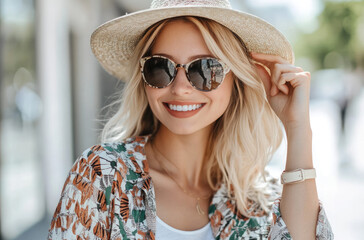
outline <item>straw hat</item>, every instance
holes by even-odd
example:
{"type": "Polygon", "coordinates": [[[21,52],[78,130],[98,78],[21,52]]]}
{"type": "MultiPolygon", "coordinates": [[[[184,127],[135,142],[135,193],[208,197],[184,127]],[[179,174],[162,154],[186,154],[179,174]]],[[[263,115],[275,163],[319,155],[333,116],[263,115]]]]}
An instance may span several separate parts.
{"type": "Polygon", "coordinates": [[[91,48],[94,54],[106,71],[118,78],[127,81],[126,74],[130,68],[128,61],[132,54],[138,42],[149,27],[158,22],[164,19],[182,16],[194,16],[201,17],[213,20],[228,28],[240,37],[244,42],[250,52],[255,52],[275,55],[279,55],[293,64],[294,60],[294,54],[291,46],[287,39],[274,27],[260,18],[253,15],[232,9],[229,0],[153,0],[149,9],[136,12],[119,17],[103,24],[94,31],[91,37],[91,48]]]}

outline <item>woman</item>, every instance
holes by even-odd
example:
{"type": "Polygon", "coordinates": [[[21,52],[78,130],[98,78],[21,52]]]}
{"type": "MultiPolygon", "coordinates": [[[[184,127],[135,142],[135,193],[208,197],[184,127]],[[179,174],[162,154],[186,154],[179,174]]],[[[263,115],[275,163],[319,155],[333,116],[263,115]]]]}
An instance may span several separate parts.
{"type": "Polygon", "coordinates": [[[311,132],[309,118],[309,97],[310,75],[294,65],[291,47],[284,37],[272,26],[260,19],[231,9],[228,1],[179,1],[154,0],[150,10],[142,11],[110,21],[97,29],[91,39],[92,48],[99,61],[108,72],[127,81],[116,113],[105,126],[103,133],[104,144],[94,146],[84,152],[74,165],[66,181],[61,198],[51,224],[49,239],[292,239],[333,239],[331,229],[317,197],[311,147],[311,132]],[[264,168],[282,140],[281,121],[287,133],[288,149],[285,171],[282,175],[283,189],[281,197],[277,182],[265,173],[264,168]]]}

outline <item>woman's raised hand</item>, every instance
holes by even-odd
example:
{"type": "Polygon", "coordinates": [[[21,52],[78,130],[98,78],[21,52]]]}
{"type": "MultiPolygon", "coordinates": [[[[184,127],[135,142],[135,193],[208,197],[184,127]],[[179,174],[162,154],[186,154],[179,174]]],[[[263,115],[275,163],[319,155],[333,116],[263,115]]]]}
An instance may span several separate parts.
{"type": "Polygon", "coordinates": [[[281,57],[277,56],[257,53],[251,53],[253,60],[257,62],[256,66],[258,74],[263,81],[267,95],[268,100],[272,108],[285,126],[286,130],[299,127],[310,127],[309,118],[309,107],[310,85],[310,81],[311,77],[309,72],[305,72],[302,68],[292,65],[281,57]],[[266,67],[265,69],[262,65],[266,67]]]}

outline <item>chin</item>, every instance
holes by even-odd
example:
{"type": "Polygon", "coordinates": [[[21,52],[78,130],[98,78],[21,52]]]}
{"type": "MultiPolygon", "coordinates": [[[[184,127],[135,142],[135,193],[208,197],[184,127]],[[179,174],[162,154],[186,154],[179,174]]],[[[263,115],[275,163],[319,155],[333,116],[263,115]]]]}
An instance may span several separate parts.
{"type": "Polygon", "coordinates": [[[185,136],[194,134],[199,132],[208,131],[209,131],[210,127],[209,126],[211,125],[206,126],[192,127],[190,125],[188,126],[174,125],[176,126],[166,126],[168,130],[172,133],[176,135],[181,135],[185,136]]]}

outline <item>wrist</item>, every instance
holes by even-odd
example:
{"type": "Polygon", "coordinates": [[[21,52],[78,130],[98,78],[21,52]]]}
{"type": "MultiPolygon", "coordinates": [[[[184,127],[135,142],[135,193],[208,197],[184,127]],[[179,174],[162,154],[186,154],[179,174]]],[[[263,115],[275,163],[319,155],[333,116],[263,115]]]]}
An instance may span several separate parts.
{"type": "Polygon", "coordinates": [[[283,171],[282,175],[281,176],[281,183],[284,184],[290,184],[302,182],[308,179],[312,179],[316,178],[316,170],[313,168],[305,169],[299,168],[292,171],[283,171]]]}
{"type": "Polygon", "coordinates": [[[312,131],[310,125],[294,125],[286,128],[287,140],[287,154],[286,171],[291,171],[295,169],[301,168],[306,169],[313,168],[312,153],[312,131]]]}
{"type": "Polygon", "coordinates": [[[293,123],[287,124],[284,126],[287,137],[288,137],[292,135],[301,135],[303,134],[312,136],[312,131],[311,127],[310,122],[297,122],[293,123]]]}

